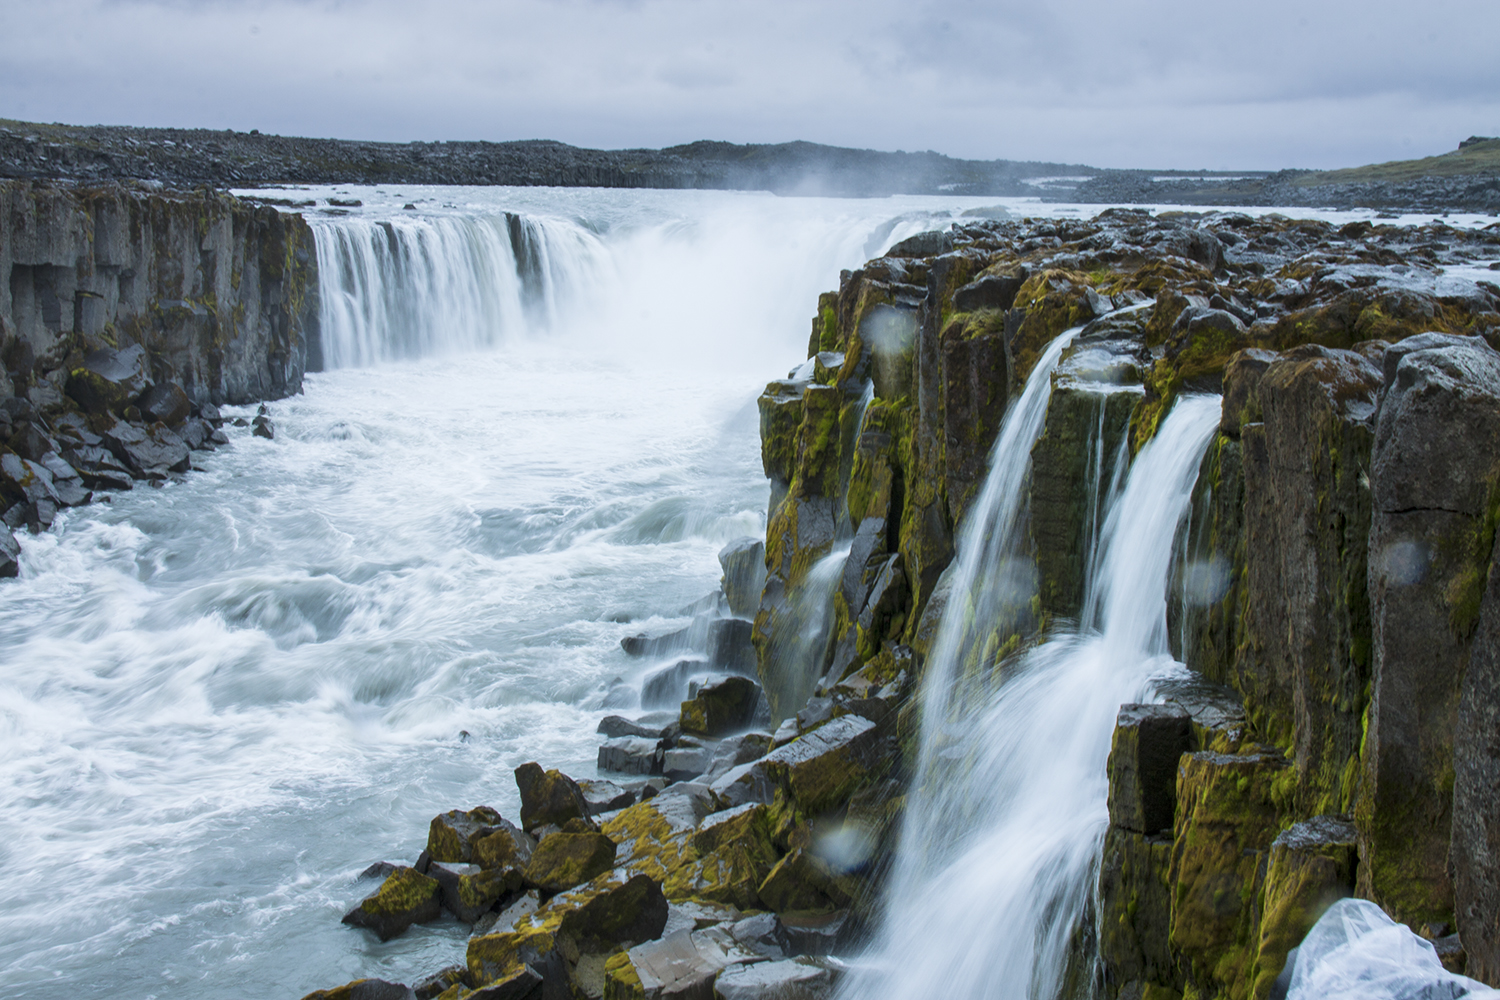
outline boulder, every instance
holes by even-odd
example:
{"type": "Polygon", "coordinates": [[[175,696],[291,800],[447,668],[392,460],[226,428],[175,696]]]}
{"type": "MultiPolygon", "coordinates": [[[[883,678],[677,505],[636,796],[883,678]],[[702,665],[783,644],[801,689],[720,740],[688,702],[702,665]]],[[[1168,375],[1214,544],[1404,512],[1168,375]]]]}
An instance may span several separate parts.
{"type": "Polygon", "coordinates": [[[547,893],[557,893],[589,881],[614,867],[617,844],[602,833],[575,833],[559,832],[540,840],[523,874],[527,883],[547,893]]]}
{"type": "Polygon", "coordinates": [[[548,824],[563,827],[570,819],[578,818],[588,822],[590,810],[579,786],[569,777],[554,769],[544,771],[536,762],[528,762],[515,769],[515,778],[521,797],[521,826],[529,831],[548,824]]]}
{"type": "Polygon", "coordinates": [[[834,965],[814,957],[804,956],[794,959],[754,964],[742,964],[726,970],[714,984],[714,996],[719,1000],[820,1000],[833,995],[836,978],[834,965]]]}
{"type": "Polygon", "coordinates": [[[588,884],[557,895],[548,904],[518,920],[512,930],[470,938],[465,962],[471,981],[486,985],[505,981],[524,966],[540,971],[541,976],[566,990],[570,976],[568,965],[576,966],[580,956],[607,954],[621,946],[629,947],[658,937],[666,924],[668,905],[659,883],[646,875],[627,876],[618,871],[598,876],[588,884]]]}
{"type": "Polygon", "coordinates": [[[848,944],[852,936],[850,932],[852,926],[848,911],[834,911],[825,913],[784,913],[779,916],[788,941],[787,953],[809,956],[831,955],[848,944]]]}
{"type": "Polygon", "coordinates": [[[453,965],[426,976],[411,985],[416,1000],[434,1000],[446,991],[462,984],[465,971],[463,966],[453,965]]]}
{"type": "Polygon", "coordinates": [[[11,503],[36,503],[40,501],[49,501],[57,505],[61,502],[54,486],[52,472],[43,464],[22,457],[12,452],[0,453],[0,497],[11,503]]]}
{"type": "Polygon", "coordinates": [[[1360,893],[1403,922],[1450,922],[1454,903],[1448,869],[1454,758],[1453,738],[1466,665],[1469,661],[1491,554],[1485,533],[1494,531],[1497,488],[1494,442],[1500,442],[1500,354],[1481,343],[1450,343],[1407,351],[1400,343],[1387,350],[1383,362],[1394,375],[1381,400],[1369,477],[1372,512],[1368,579],[1373,650],[1373,672],[1360,801],[1354,817],[1360,831],[1360,893]]]}
{"type": "Polygon", "coordinates": [[[146,352],[139,344],[121,349],[102,348],[86,355],[81,364],[70,371],[66,387],[67,394],[89,413],[123,415],[124,410],[152,385],[146,352]]]}
{"type": "Polygon", "coordinates": [[[626,719],[620,716],[608,716],[601,720],[596,730],[597,733],[612,739],[624,736],[648,737],[654,740],[662,738],[662,728],[658,726],[646,726],[626,719]]]}
{"type": "Polygon", "coordinates": [[[848,908],[861,892],[858,880],[836,871],[812,851],[799,848],[782,857],[767,874],[756,892],[765,907],[779,914],[790,912],[805,913],[824,913],[848,908]]]}
{"type": "Polygon", "coordinates": [[[600,747],[597,756],[597,766],[601,770],[625,774],[649,775],[662,773],[662,752],[659,748],[659,739],[634,736],[623,736],[605,741],[600,747]]]}
{"type": "Polygon", "coordinates": [[[84,486],[93,490],[127,490],[133,488],[133,478],[128,468],[110,451],[98,445],[85,445],[65,451],[64,456],[78,473],[84,486]]]}
{"type": "Polygon", "coordinates": [[[170,381],[157,383],[142,393],[136,404],[148,422],[160,422],[170,427],[180,424],[190,416],[191,410],[190,400],[181,385],[170,381]]]}
{"type": "Polygon", "coordinates": [[[756,537],[747,537],[730,541],[717,555],[723,571],[722,588],[728,602],[731,614],[741,618],[752,617],[758,607],[766,576],[764,539],[756,537]]]}
{"type": "Polygon", "coordinates": [[[516,869],[482,869],[478,865],[442,862],[431,862],[426,875],[441,884],[443,892],[443,904],[457,919],[471,924],[507,896],[518,892],[522,886],[522,877],[516,869]]]}
{"type": "Polygon", "coordinates": [[[697,931],[680,930],[659,940],[644,943],[628,950],[629,970],[617,965],[611,978],[615,986],[611,996],[627,995],[652,1000],[671,998],[683,1000],[712,1000],[715,977],[726,969],[742,963],[760,961],[760,956],[739,944],[726,929],[715,927],[697,931]]]}
{"type": "Polygon", "coordinates": [[[1193,750],[1195,741],[1188,712],[1178,705],[1129,704],[1121,707],[1113,736],[1108,764],[1110,822],[1119,828],[1143,834],[1154,834],[1172,827],[1175,808],[1175,791],[1178,761],[1182,754],[1193,750]]]}
{"type": "Polygon", "coordinates": [[[508,970],[495,980],[472,991],[455,994],[454,1000],[459,996],[464,1000],[540,1000],[544,995],[544,973],[529,964],[522,964],[508,970]]]}
{"type": "Polygon", "coordinates": [[[812,817],[841,804],[860,786],[883,776],[891,761],[875,723],[858,716],[848,715],[834,720],[769,753],[758,761],[745,767],[757,770],[774,785],[784,788],[807,816],[812,817]]]}
{"type": "Polygon", "coordinates": [[[332,989],[314,991],[303,998],[303,1000],[420,1000],[412,989],[402,984],[376,979],[360,979],[332,989]]]}
{"type": "Polygon", "coordinates": [[[0,527],[0,578],[13,578],[19,575],[19,562],[21,547],[9,529],[5,527],[0,527]]]}
{"type": "Polygon", "coordinates": [[[772,744],[771,736],[761,732],[750,732],[722,739],[713,750],[705,775],[705,779],[711,781],[740,765],[751,762],[760,758],[770,751],[772,744]]]}
{"type": "Polygon", "coordinates": [[[744,947],[766,958],[783,958],[789,954],[790,940],[786,929],[776,914],[767,912],[744,918],[731,924],[728,929],[732,937],[744,947]]]}
{"type": "Polygon", "coordinates": [[[671,781],[687,781],[704,774],[708,771],[715,748],[711,743],[685,736],[678,740],[676,746],[662,752],[662,775],[671,781]]]}
{"type": "Polygon", "coordinates": [[[453,810],[435,817],[430,823],[427,850],[433,860],[443,862],[473,862],[473,841],[492,832],[497,828],[510,826],[497,811],[487,806],[481,806],[467,812],[453,810]]]}
{"type": "Polygon", "coordinates": [[[772,839],[770,813],[765,805],[751,804],[710,814],[692,836],[692,844],[698,860],[670,879],[667,888],[670,893],[716,902],[745,910],[761,908],[758,889],[777,861],[777,852],[772,839]]]}
{"type": "Polygon", "coordinates": [[[1266,874],[1253,987],[1255,996],[1266,996],[1285,965],[1289,951],[1297,947],[1330,904],[1353,894],[1358,861],[1355,826],[1345,817],[1324,815],[1298,823],[1278,835],[1272,844],[1266,874]]]}
{"type": "Polygon", "coordinates": [[[502,818],[498,823],[490,827],[487,832],[479,830],[471,838],[471,860],[485,869],[506,868],[525,868],[537,843],[533,838],[502,818]]]}
{"type": "Polygon", "coordinates": [[[613,782],[605,780],[593,780],[579,779],[578,784],[589,807],[591,816],[624,808],[634,803],[636,799],[636,793],[613,782]]]}
{"type": "Polygon", "coordinates": [[[136,478],[163,479],[171,472],[186,472],[190,466],[190,450],[181,438],[161,423],[145,427],[123,421],[118,421],[101,432],[105,445],[131,472],[136,478]]]}
{"type": "Polygon", "coordinates": [[[954,290],[952,297],[953,309],[958,312],[970,312],[983,309],[1008,310],[1014,303],[1017,294],[1025,280],[1025,275],[1020,273],[986,274],[975,280],[954,290]]]}
{"type": "Polygon", "coordinates": [[[682,703],[682,725],[685,731],[710,736],[717,736],[748,727],[753,720],[760,695],[760,686],[753,681],[743,676],[729,676],[703,685],[691,699],[682,703]]]}
{"type": "Polygon", "coordinates": [[[377,890],[343,916],[342,923],[373,930],[383,942],[403,933],[411,924],[432,921],[441,914],[442,887],[436,880],[420,874],[412,868],[401,867],[388,876],[377,890]]]}
{"type": "Polygon", "coordinates": [[[275,426],[270,417],[264,414],[259,414],[252,420],[252,435],[270,440],[275,438],[275,426]]]}

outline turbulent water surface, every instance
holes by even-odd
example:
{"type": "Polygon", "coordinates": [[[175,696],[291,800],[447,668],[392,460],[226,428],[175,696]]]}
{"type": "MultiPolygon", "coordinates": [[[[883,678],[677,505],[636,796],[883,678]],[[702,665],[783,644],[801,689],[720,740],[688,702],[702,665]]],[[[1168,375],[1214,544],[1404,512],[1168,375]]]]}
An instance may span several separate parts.
{"type": "Polygon", "coordinates": [[[47,534],[23,537],[23,577],[0,587],[0,994],[29,997],[292,997],[368,974],[406,981],[461,959],[465,928],[447,918],[382,945],[338,918],[366,890],[354,876],[373,860],[414,858],[437,811],[486,803],[515,815],[514,766],[529,759],[592,776],[597,724],[613,682],[642,670],[618,649],[621,636],[659,626],[718,585],[717,550],[730,538],[763,532],[767,489],[760,467],[754,399],[760,387],[802,360],[817,291],[837,286],[837,272],[974,204],[960,200],[792,201],[758,195],[489,189],[340,190],[366,204],[352,215],[310,214],[321,244],[326,372],[308,377],[305,394],[270,405],[278,436],[268,442],[231,428],[234,446],[200,459],[206,469],[160,489],[140,488],[67,515],[47,534]]]}
{"type": "Polygon", "coordinates": [[[763,532],[767,491],[760,469],[754,400],[759,388],[802,360],[816,293],[896,240],[981,206],[968,199],[797,200],[750,194],[568,190],[328,188],[290,192],[293,197],[363,201],[350,215],[310,209],[323,263],[323,372],[308,377],[305,394],[272,404],[274,442],[233,430],[233,447],[199,459],[205,471],[65,514],[52,532],[23,538],[23,576],[0,587],[0,993],[17,997],[293,997],[363,975],[407,981],[460,959],[466,929],[447,918],[382,945],[337,920],[369,887],[354,878],[372,860],[414,858],[434,813],[485,803],[516,814],[512,767],[532,758],[581,776],[593,774],[596,720],[642,670],[618,649],[622,635],[666,625],[718,583],[717,549],[730,538],[763,532]]]}

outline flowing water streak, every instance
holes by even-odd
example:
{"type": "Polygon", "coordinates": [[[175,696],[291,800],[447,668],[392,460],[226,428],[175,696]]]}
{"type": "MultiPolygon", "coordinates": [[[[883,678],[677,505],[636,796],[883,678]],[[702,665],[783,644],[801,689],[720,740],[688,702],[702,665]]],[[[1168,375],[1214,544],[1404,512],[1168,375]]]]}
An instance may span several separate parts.
{"type": "Polygon", "coordinates": [[[1008,409],[990,457],[990,469],[980,494],[962,528],[947,603],[924,674],[921,761],[933,759],[942,740],[958,675],[969,649],[984,636],[971,625],[997,621],[1035,594],[1035,569],[1023,555],[1031,451],[1042,432],[1051,395],[1053,373],[1061,357],[1081,328],[1072,328],[1055,338],[1037,361],[1020,396],[1008,409]]]}
{"type": "Polygon", "coordinates": [[[489,216],[423,216],[388,220],[308,218],[318,242],[322,368],[333,369],[488,348],[529,330],[548,330],[558,322],[560,311],[607,261],[607,249],[596,236],[569,222],[507,213],[489,216]]]}
{"type": "Polygon", "coordinates": [[[1075,933],[1086,910],[1095,863],[1107,821],[1105,768],[1114,718],[1120,704],[1137,699],[1151,677],[1174,667],[1166,646],[1166,592],[1174,538],[1188,506],[1199,463],[1219,417],[1219,398],[1182,398],[1133,466],[1122,495],[1108,515],[1100,542],[1104,550],[1096,580],[1101,630],[1059,635],[1017,657],[983,710],[953,719],[924,719],[924,730],[943,721],[946,739],[937,744],[924,738],[921,780],[910,796],[896,880],[875,963],[849,983],[845,996],[901,998],[938,992],[947,997],[1052,1000],[1062,992],[1075,933]]]}

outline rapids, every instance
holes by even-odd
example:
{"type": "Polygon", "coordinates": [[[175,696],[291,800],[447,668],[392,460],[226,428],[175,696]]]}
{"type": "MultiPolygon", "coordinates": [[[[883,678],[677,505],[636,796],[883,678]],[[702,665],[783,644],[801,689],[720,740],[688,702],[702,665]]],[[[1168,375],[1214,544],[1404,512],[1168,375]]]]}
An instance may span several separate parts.
{"type": "MultiPolygon", "coordinates": [[[[415,858],[436,812],[484,803],[515,815],[514,766],[529,760],[591,776],[604,705],[651,667],[621,653],[622,636],[687,623],[680,611],[718,585],[717,551],[728,539],[763,533],[768,489],[760,467],[755,398],[762,386],[803,361],[815,298],[850,268],[909,234],[944,226],[962,213],[996,214],[994,198],[783,199],[752,193],[409,187],[296,189],[277,196],[364,202],[356,209],[308,208],[322,264],[322,343],[303,395],[269,404],[279,432],[272,442],[233,429],[233,447],[198,457],[202,472],[63,513],[52,531],[22,538],[22,578],[0,583],[0,993],[21,998],[291,997],[367,975],[408,982],[458,959],[467,928],[445,918],[383,944],[337,920],[370,887],[354,877],[373,860],[415,858]]],[[[1102,823],[1103,756],[1113,712],[1154,670],[1155,637],[1129,635],[1121,670],[1091,659],[1089,725],[1066,698],[1066,721],[1085,741],[1067,759],[1089,767],[1067,821],[1079,859],[1102,823]]],[[[901,884],[916,896],[950,857],[913,858],[901,884]]],[[[1016,214],[1073,216],[1098,210],[1001,199],[1016,214]]],[[[1034,924],[1015,924],[1014,946],[1032,950],[1034,924]]],[[[1104,602],[1103,636],[1115,637],[1114,602],[1104,602]]],[[[1095,648],[1098,638],[1050,645],[1051,650],[1095,648]]],[[[1002,742],[981,757],[992,764],[1010,752],[1002,742]]],[[[1313,213],[1339,222],[1371,216],[1360,213],[1313,213]]]]}
{"type": "Polygon", "coordinates": [[[410,981],[460,958],[467,929],[446,917],[383,945],[338,920],[369,888],[354,877],[373,860],[415,858],[436,812],[485,803],[515,815],[514,766],[531,759],[591,777],[606,696],[617,677],[629,688],[647,667],[620,652],[623,635],[678,623],[681,609],[718,587],[717,549],[734,537],[763,534],[768,488],[760,467],[755,397],[766,382],[802,361],[816,294],[888,243],[947,221],[970,203],[959,199],[795,200],[740,194],[481,189],[341,190],[366,204],[350,216],[309,214],[319,237],[326,371],[307,376],[305,394],[270,404],[278,436],[267,442],[232,427],[233,447],[198,458],[205,471],[68,512],[53,531],[23,538],[22,577],[0,587],[0,992],[9,997],[295,997],[363,975],[410,981]]]}

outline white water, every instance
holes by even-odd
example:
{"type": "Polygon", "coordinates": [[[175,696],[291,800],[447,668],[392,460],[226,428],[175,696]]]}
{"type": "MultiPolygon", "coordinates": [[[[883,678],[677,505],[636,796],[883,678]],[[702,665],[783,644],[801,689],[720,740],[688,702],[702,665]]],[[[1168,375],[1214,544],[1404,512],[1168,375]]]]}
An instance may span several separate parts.
{"type": "MultiPolygon", "coordinates": [[[[1151,442],[1139,455],[1100,535],[1101,556],[1090,603],[1098,607],[1098,628],[1058,633],[1004,665],[1003,680],[963,672],[953,653],[974,639],[950,636],[962,611],[947,616],[924,682],[923,741],[916,785],[909,799],[888,914],[867,966],[841,990],[841,996],[891,999],[935,994],[962,1000],[1055,1000],[1062,986],[1071,938],[1086,909],[1107,815],[1106,762],[1114,720],[1120,704],[1140,699],[1151,678],[1176,668],[1166,646],[1166,597],[1174,537],[1186,512],[1199,461],[1218,421],[1219,397],[1184,397],[1151,442]]],[[[1025,458],[997,449],[983,499],[974,512],[1016,517],[1004,499],[1023,483],[1025,458]]],[[[977,546],[979,526],[967,526],[959,552],[966,579],[1008,579],[1003,568],[1020,550],[1000,544],[977,546]]],[[[1028,445],[1019,425],[1031,417],[1024,396],[1002,431],[1002,443],[1028,445]]],[[[950,608],[962,603],[956,589],[950,608]]]]}
{"type": "Polygon", "coordinates": [[[337,921],[368,888],[353,877],[373,860],[415,858],[436,812],[487,803],[515,815],[514,766],[529,759],[591,777],[606,691],[649,668],[619,651],[622,636],[687,624],[677,611],[718,586],[717,550],[730,538],[763,533],[767,488],[760,469],[754,396],[803,357],[816,295],[884,244],[951,219],[964,199],[784,200],[755,194],[474,189],[343,190],[366,203],[356,216],[314,218],[326,251],[348,252],[347,268],[328,266],[324,301],[333,363],[364,364],[309,376],[305,395],[270,404],[275,441],[232,429],[233,447],[199,458],[208,471],[64,514],[54,532],[23,536],[23,577],[0,588],[0,996],[29,998],[292,997],[370,974],[407,982],[461,959],[467,928],[447,919],[383,944],[337,921]],[[518,273],[505,212],[524,215],[538,264],[518,273]]]}

